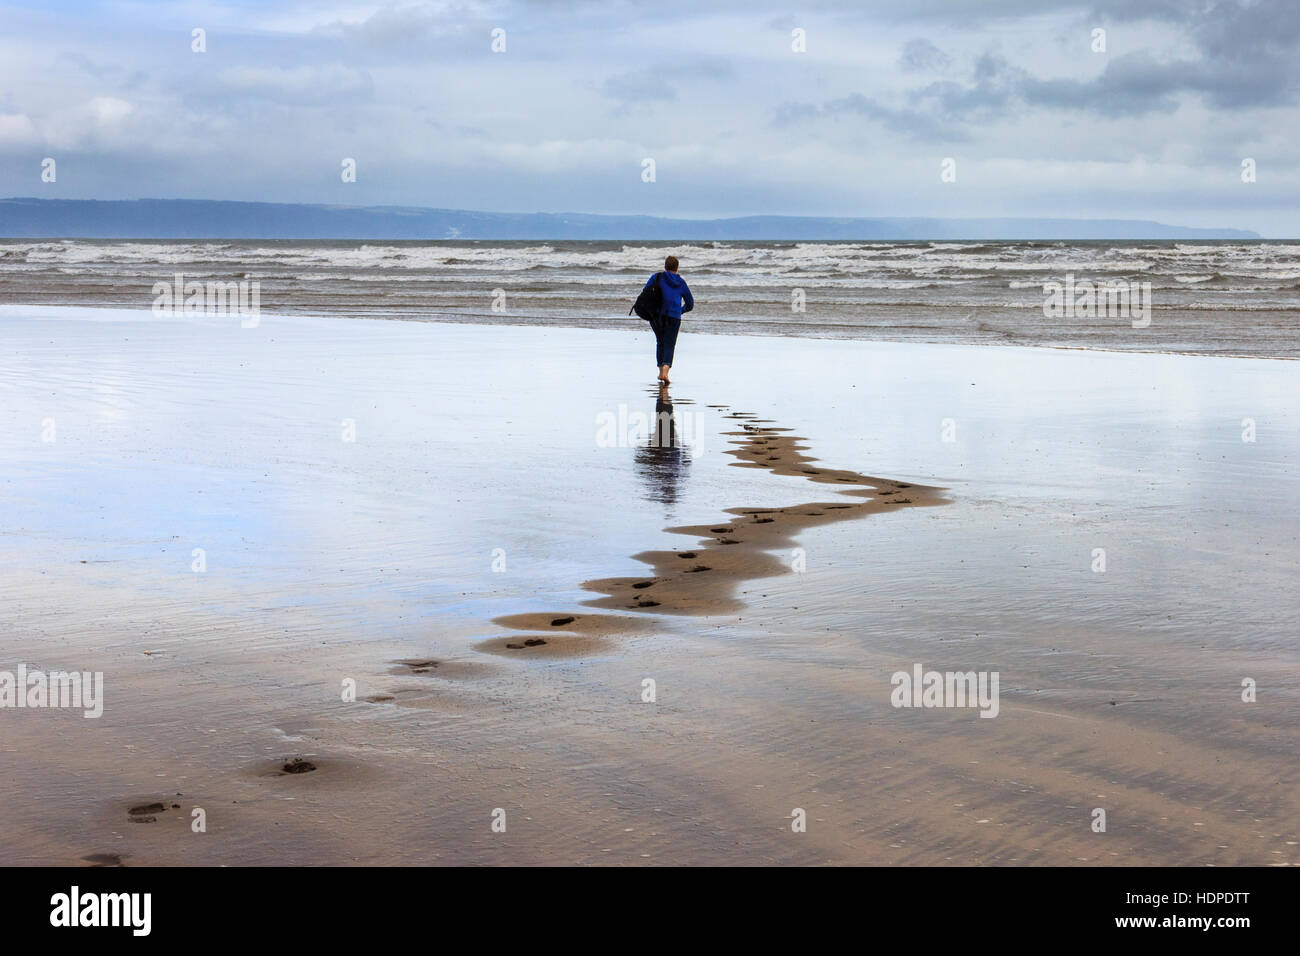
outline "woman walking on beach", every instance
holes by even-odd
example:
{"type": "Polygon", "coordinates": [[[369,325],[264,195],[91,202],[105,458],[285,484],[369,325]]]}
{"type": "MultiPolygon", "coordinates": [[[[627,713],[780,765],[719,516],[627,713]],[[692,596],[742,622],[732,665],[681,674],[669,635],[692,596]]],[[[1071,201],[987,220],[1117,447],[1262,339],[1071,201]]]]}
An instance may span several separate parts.
{"type": "Polygon", "coordinates": [[[652,283],[659,282],[662,293],[662,308],[657,319],[651,319],[650,324],[656,338],[656,364],[659,369],[658,380],[666,385],[670,382],[668,373],[673,361],[674,351],[683,313],[691,311],[694,304],[692,295],[685,281],[677,273],[679,263],[677,257],[669,255],[665,261],[665,271],[653,274],[642,289],[649,289],[652,283]]]}

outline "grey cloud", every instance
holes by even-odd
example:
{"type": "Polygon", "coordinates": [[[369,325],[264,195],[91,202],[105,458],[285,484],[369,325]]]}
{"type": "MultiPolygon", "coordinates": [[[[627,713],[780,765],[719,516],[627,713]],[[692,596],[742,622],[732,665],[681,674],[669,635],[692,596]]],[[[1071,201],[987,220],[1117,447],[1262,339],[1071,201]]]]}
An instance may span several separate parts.
{"type": "Polygon", "coordinates": [[[73,51],[62,55],[61,60],[101,83],[110,84],[117,88],[127,90],[139,88],[148,78],[148,74],[141,70],[130,70],[116,65],[98,62],[85,55],[73,51]]]}
{"type": "Polygon", "coordinates": [[[676,89],[665,83],[662,75],[659,71],[647,69],[621,73],[607,77],[600,86],[600,92],[605,96],[624,104],[641,103],[652,103],[656,101],[675,101],[678,97],[676,89]]]}
{"type": "Polygon", "coordinates": [[[798,18],[791,14],[786,14],[769,19],[765,25],[769,29],[781,32],[788,34],[800,25],[798,18]]]}
{"type": "Polygon", "coordinates": [[[336,20],[316,26],[311,32],[318,37],[340,40],[354,48],[368,53],[412,57],[426,56],[435,51],[440,55],[464,53],[464,38],[478,32],[482,34],[483,46],[487,45],[490,26],[482,11],[468,5],[449,5],[426,3],[392,5],[381,7],[360,23],[352,23],[336,20]]]}
{"type": "Polygon", "coordinates": [[[858,117],[867,119],[891,131],[913,139],[950,142],[963,141],[970,137],[958,125],[947,122],[942,118],[913,110],[892,108],[860,93],[854,93],[818,106],[804,103],[786,103],[776,109],[775,121],[780,124],[789,124],[816,117],[837,119],[858,117]]]}
{"type": "Polygon", "coordinates": [[[1134,53],[1112,59],[1098,78],[1083,80],[1036,77],[995,55],[981,56],[969,85],[936,85],[916,93],[918,99],[932,98],[960,109],[1010,108],[1018,102],[1028,107],[1086,111],[1109,117],[1142,115],[1176,110],[1183,96],[1200,96],[1209,107],[1234,109],[1295,104],[1300,74],[1292,63],[1258,62],[1252,65],[1219,59],[1157,61],[1145,54],[1134,53]]]}
{"type": "MultiPolygon", "coordinates": [[[[908,108],[888,105],[859,92],[816,106],[788,104],[776,112],[780,122],[807,115],[830,117],[852,112],[917,139],[952,138],[963,125],[1009,119],[1032,110],[1048,110],[1087,113],[1110,118],[1175,112],[1186,97],[1200,98],[1208,108],[1234,110],[1296,105],[1300,85],[1300,6],[1286,0],[1261,0],[1256,4],[1226,0],[1204,7],[1176,0],[1165,0],[1141,11],[1148,17],[1188,16],[1187,31],[1200,55],[1196,58],[1160,59],[1149,53],[1131,53],[1110,59],[1099,76],[1083,79],[1036,76],[997,53],[979,54],[965,79],[943,79],[910,89],[904,95],[908,108]]],[[[915,38],[904,46],[899,62],[904,71],[941,70],[949,64],[946,55],[927,38],[915,38]]],[[[1100,17],[1113,11],[1129,18],[1136,14],[1132,5],[1102,5],[1093,10],[1100,17]]]]}
{"type": "Polygon", "coordinates": [[[905,45],[899,60],[900,67],[905,70],[912,71],[943,72],[952,64],[951,58],[928,39],[917,38],[910,41],[905,45]]]}
{"type": "MultiPolygon", "coordinates": [[[[1162,21],[1185,30],[1200,55],[1197,59],[1142,63],[1137,56],[1111,62],[1103,76],[1092,84],[1078,84],[1076,92],[1087,96],[1110,95],[1122,102],[1134,102],[1142,95],[1149,96],[1153,110],[1169,108],[1170,98],[1178,94],[1199,94],[1209,106],[1230,109],[1294,104],[1300,88],[1300,4],[1287,0],[1160,0],[1147,4],[1135,4],[1121,0],[1110,0],[1093,5],[1094,14],[1121,22],[1140,19],[1162,21]]],[[[1071,100],[1071,92],[1059,84],[1046,94],[1071,100]]]]}
{"type": "Polygon", "coordinates": [[[353,118],[359,110],[383,109],[385,105],[377,102],[375,84],[368,71],[334,63],[322,63],[318,65],[278,66],[243,65],[228,67],[177,85],[173,92],[184,105],[189,118],[208,116],[236,121],[247,130],[254,131],[264,144],[271,142],[288,147],[282,138],[288,121],[312,115],[318,124],[328,117],[328,126],[353,118]]]}
{"type": "Polygon", "coordinates": [[[677,84],[697,86],[699,81],[721,81],[734,77],[734,67],[729,60],[717,56],[698,58],[674,67],[670,72],[653,66],[609,75],[599,86],[599,93],[624,105],[652,105],[657,101],[675,101],[679,98],[677,84]]]}

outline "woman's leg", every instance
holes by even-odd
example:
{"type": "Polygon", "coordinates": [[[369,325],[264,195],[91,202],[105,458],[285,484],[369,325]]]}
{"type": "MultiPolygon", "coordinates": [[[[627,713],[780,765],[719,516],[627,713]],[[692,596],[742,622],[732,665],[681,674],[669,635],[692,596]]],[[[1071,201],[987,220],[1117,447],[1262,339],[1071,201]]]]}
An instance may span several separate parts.
{"type": "Polygon", "coordinates": [[[664,378],[665,374],[663,370],[665,365],[663,356],[664,350],[664,335],[663,322],[665,321],[662,318],[651,321],[650,325],[656,339],[656,366],[660,369],[658,377],[661,382],[664,378]]]}
{"type": "Polygon", "coordinates": [[[681,323],[681,318],[664,318],[662,321],[664,326],[660,341],[660,347],[658,358],[660,366],[671,366],[673,362],[675,346],[681,323]]]}

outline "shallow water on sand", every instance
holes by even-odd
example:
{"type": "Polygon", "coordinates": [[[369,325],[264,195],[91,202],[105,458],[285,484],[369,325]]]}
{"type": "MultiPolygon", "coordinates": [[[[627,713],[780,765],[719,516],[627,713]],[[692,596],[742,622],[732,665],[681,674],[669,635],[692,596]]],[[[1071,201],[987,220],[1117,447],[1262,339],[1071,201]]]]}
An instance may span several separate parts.
{"type": "Polygon", "coordinates": [[[0,841],[0,859],[19,863],[125,849],[137,862],[572,861],[1295,863],[1296,718],[1300,715],[1296,598],[1300,366],[1263,360],[684,335],[671,398],[685,449],[647,448],[636,414],[657,412],[648,334],[265,317],[255,330],[221,319],[183,320],[11,307],[0,312],[0,448],[6,503],[0,558],[4,587],[0,669],[27,663],[104,670],[109,694],[104,717],[9,711],[1,822],[14,824],[34,802],[45,808],[33,837],[0,841]],[[507,632],[489,622],[502,614],[591,614],[583,580],[645,574],[633,554],[698,544],[664,528],[718,521],[728,509],[835,500],[835,488],[733,465],[727,443],[739,410],[793,429],[826,466],[945,488],[949,503],[808,529],[798,536],[807,570],[743,584],[744,609],[705,617],[636,612],[642,631],[593,640],[577,657],[477,652],[507,632]],[[891,708],[889,675],[917,663],[939,670],[998,670],[1001,714],[891,708]],[[129,824],[121,808],[162,788],[225,806],[222,838],[184,844],[182,826],[129,824]],[[296,753],[319,761],[320,773],[276,779],[264,771],[296,753]],[[507,804],[521,823],[495,844],[484,813],[507,804]],[[444,674],[390,673],[396,659],[438,658],[444,674]],[[815,824],[801,843],[788,832],[791,807],[807,807],[815,824]],[[338,685],[354,676],[374,703],[341,704],[338,685]],[[1111,833],[1091,833],[1089,811],[1109,807],[1111,833]],[[1258,680],[1259,702],[1241,703],[1241,679],[1258,680]],[[658,679],[658,703],[640,703],[644,677],[658,679]]]}

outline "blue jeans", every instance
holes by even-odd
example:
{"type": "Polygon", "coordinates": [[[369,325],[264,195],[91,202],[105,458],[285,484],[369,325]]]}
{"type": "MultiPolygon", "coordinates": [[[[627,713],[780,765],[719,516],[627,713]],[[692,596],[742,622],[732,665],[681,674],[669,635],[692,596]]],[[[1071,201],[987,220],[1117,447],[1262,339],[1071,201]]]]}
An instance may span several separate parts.
{"type": "Polygon", "coordinates": [[[649,323],[656,337],[656,364],[661,367],[665,365],[671,366],[673,361],[675,345],[681,324],[681,318],[662,316],[649,323]]]}

